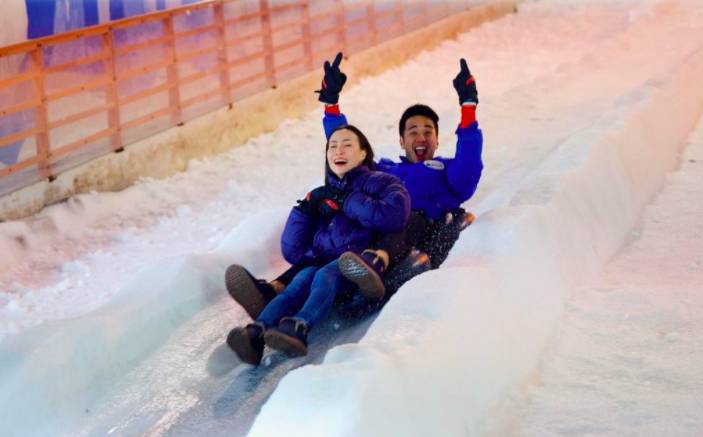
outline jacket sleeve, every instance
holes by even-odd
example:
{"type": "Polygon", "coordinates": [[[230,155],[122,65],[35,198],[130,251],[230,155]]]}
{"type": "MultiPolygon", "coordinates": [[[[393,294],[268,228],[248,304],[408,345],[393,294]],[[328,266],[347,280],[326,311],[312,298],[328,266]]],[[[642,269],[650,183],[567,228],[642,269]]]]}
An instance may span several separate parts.
{"type": "Polygon", "coordinates": [[[326,111],[323,118],[323,125],[325,133],[326,139],[330,139],[329,138],[332,132],[335,129],[340,126],[347,125],[347,119],[343,113],[336,114],[334,113],[330,113],[326,111]]]}
{"type": "Polygon", "coordinates": [[[318,227],[318,218],[308,215],[297,208],[293,208],[288,216],[281,239],[281,248],[284,259],[291,264],[296,264],[312,247],[313,239],[318,227]]]}
{"type": "Polygon", "coordinates": [[[472,124],[466,127],[458,127],[456,131],[457,139],[456,153],[455,158],[446,162],[447,170],[447,181],[451,189],[454,193],[462,202],[467,200],[474,194],[480,179],[483,167],[482,158],[481,160],[483,140],[482,133],[478,126],[478,122],[474,121],[472,124]]]}
{"type": "Polygon", "coordinates": [[[399,179],[394,176],[379,172],[375,172],[364,184],[361,190],[354,191],[344,200],[343,211],[348,217],[357,221],[370,230],[380,232],[398,232],[405,228],[410,212],[410,197],[405,187],[399,179]]]}

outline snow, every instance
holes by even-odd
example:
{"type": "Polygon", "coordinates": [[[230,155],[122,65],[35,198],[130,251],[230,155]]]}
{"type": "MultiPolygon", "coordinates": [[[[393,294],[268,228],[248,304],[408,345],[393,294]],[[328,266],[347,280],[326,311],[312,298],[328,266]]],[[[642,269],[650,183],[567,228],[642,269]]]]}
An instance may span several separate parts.
{"type": "Polygon", "coordinates": [[[577,434],[626,435],[699,435],[703,426],[703,372],[700,365],[703,360],[703,323],[700,318],[703,304],[700,294],[703,281],[703,205],[696,201],[703,193],[703,119],[692,135],[681,160],[681,168],[669,177],[665,187],[645,210],[639,225],[630,232],[627,244],[594,281],[577,289],[568,303],[559,333],[543,356],[537,382],[515,397],[513,406],[522,409],[524,425],[516,436],[577,434]],[[571,418],[566,424],[563,417],[571,418]]]}
{"type": "Polygon", "coordinates": [[[703,6],[696,1],[523,2],[518,14],[484,25],[377,77],[368,78],[342,94],[342,110],[368,134],[380,157],[398,155],[396,122],[404,107],[421,100],[440,114],[440,152],[453,155],[453,129],[459,116],[451,81],[464,55],[478,81],[481,102],[477,113],[484,135],[484,174],[477,195],[465,205],[479,217],[461,238],[443,267],[409,281],[377,316],[357,323],[333,319],[312,336],[310,357],[291,361],[270,353],[258,370],[239,363],[221,344],[227,331],[248,318],[226,295],[221,278],[226,266],[235,261],[268,278],[285,267],[276,245],[289,206],[321,179],[323,137],[318,110],[282,124],[278,130],[215,158],[190,162],[186,172],[164,180],[144,180],[121,193],[91,193],[54,206],[27,220],[0,224],[0,421],[3,435],[225,435],[276,435],[284,428],[289,435],[530,435],[585,434],[698,435],[701,430],[701,323],[695,317],[703,301],[696,293],[702,282],[701,187],[703,88],[698,80],[703,72],[703,6]],[[688,143],[682,168],[669,176],[681,163],[679,152],[688,143]]]}

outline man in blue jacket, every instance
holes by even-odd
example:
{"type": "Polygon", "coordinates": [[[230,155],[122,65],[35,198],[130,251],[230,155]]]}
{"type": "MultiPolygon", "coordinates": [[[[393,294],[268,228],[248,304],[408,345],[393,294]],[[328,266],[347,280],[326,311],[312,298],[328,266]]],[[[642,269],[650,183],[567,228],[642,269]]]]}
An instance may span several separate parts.
{"type": "MultiPolygon", "coordinates": [[[[412,212],[407,228],[402,235],[390,235],[360,256],[352,253],[343,254],[340,258],[340,268],[347,278],[358,284],[360,288],[385,287],[381,276],[385,276],[386,299],[401,285],[411,277],[430,268],[437,268],[445,259],[463,229],[471,223],[474,216],[460,208],[474,193],[480,178],[483,166],[481,158],[483,139],[476,118],[477,94],[476,83],[465,60],[461,59],[459,72],[453,81],[461,107],[461,121],[456,131],[457,141],[455,158],[434,157],[438,144],[438,114],[426,105],[417,104],[406,109],[399,122],[399,142],[404,154],[398,163],[384,157],[378,162],[377,169],[394,175],[403,181],[410,195],[412,212]],[[416,248],[403,261],[396,262],[404,257],[410,247],[416,248]]],[[[226,271],[226,286],[231,295],[255,318],[256,308],[272,298],[285,287],[300,266],[294,266],[271,283],[255,278],[239,265],[232,265],[226,271]]],[[[324,127],[327,137],[337,127],[348,123],[338,106],[339,95],[347,79],[339,67],[343,56],[339,52],[333,62],[326,61],[324,67],[325,73],[318,99],[325,104],[324,127]]]]}

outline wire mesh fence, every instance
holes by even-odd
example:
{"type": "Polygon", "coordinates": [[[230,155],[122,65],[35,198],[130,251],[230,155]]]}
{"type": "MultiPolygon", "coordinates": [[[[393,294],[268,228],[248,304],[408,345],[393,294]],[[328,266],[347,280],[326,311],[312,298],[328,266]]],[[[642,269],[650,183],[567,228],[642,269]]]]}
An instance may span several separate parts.
{"type": "Polygon", "coordinates": [[[339,51],[351,54],[430,24],[471,5],[471,1],[430,0],[406,1],[330,0],[209,0],[178,8],[125,19],[0,48],[0,196],[43,179],[52,179],[61,172],[108,153],[119,152],[125,146],[311,71],[339,51]]]}

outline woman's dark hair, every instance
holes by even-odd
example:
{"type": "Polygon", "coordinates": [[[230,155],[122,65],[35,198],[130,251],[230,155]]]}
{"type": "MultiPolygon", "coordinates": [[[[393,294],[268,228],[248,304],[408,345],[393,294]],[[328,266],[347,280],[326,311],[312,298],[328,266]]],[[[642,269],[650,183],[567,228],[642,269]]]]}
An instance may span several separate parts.
{"type": "Polygon", "coordinates": [[[403,113],[399,122],[399,133],[401,137],[404,135],[407,120],[414,116],[423,116],[429,118],[433,122],[437,135],[439,134],[438,127],[439,116],[437,114],[433,109],[426,105],[420,104],[416,104],[407,108],[403,113]]]}
{"type": "Polygon", "coordinates": [[[327,152],[329,149],[329,138],[331,138],[334,133],[340,130],[348,130],[355,134],[359,142],[361,150],[366,151],[366,158],[360,163],[371,170],[375,170],[374,153],[371,144],[367,138],[358,128],[353,125],[343,125],[334,129],[330,134],[326,143],[325,158],[325,184],[327,184],[327,176],[332,173],[332,171],[327,160],[327,152]]]}

